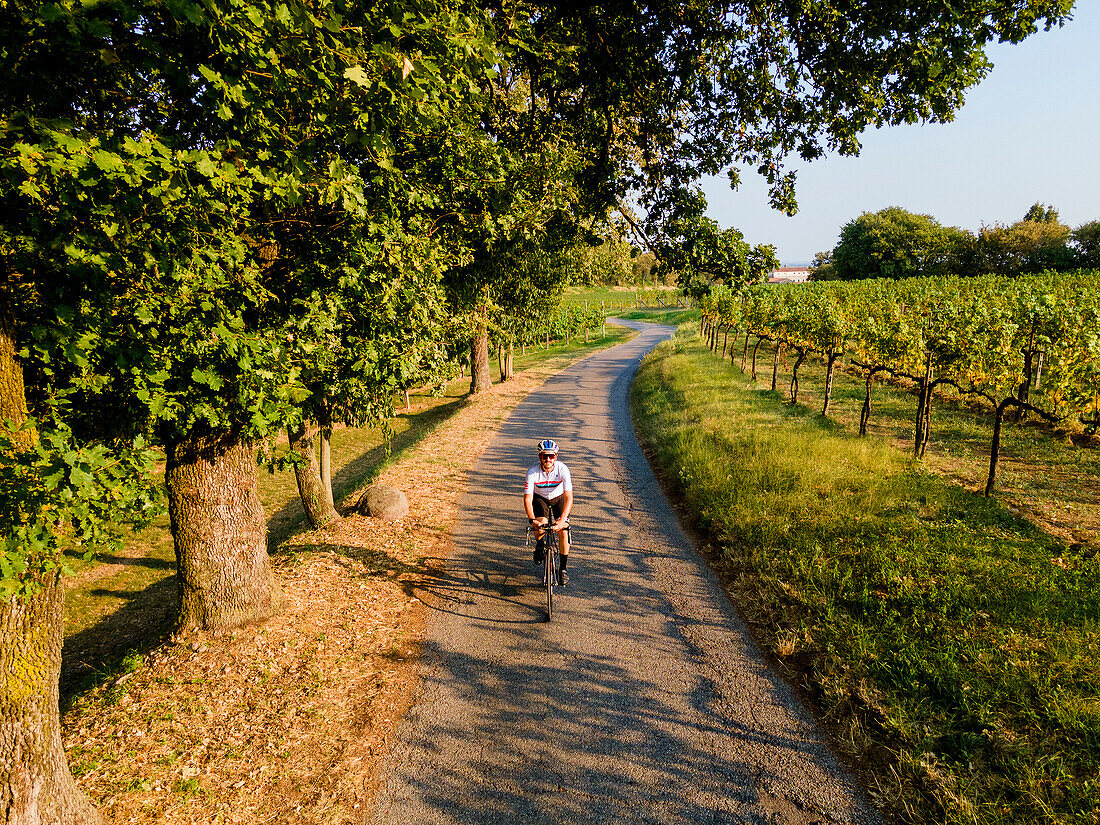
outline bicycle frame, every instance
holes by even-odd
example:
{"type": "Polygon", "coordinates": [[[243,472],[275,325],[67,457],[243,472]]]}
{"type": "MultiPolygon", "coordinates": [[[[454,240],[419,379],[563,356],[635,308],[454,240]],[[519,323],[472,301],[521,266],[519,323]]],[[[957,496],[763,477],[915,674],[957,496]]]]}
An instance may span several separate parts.
{"type": "MultiPolygon", "coordinates": [[[[559,547],[560,537],[550,529],[556,522],[552,506],[549,511],[547,524],[542,526],[544,548],[543,581],[546,587],[546,603],[547,621],[552,620],[553,606],[553,593],[557,578],[557,564],[560,553],[559,547]]],[[[528,524],[525,539],[525,547],[529,547],[532,535],[538,532],[535,526],[528,524]]],[[[567,541],[571,540],[570,527],[568,523],[564,529],[567,534],[567,541]]]]}

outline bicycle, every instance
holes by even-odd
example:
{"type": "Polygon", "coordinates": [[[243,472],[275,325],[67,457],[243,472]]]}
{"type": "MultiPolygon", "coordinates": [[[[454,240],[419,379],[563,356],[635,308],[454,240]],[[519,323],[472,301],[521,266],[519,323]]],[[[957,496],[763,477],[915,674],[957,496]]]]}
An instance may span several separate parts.
{"type": "MultiPolygon", "coordinates": [[[[552,532],[551,528],[555,523],[553,508],[549,508],[548,522],[543,528],[544,553],[543,558],[543,583],[546,588],[546,621],[551,621],[553,612],[553,591],[558,579],[558,569],[560,553],[556,534],[552,532]],[[550,545],[553,544],[552,552],[550,545]]],[[[531,538],[535,530],[534,525],[528,524],[525,536],[525,548],[530,547],[531,538]]],[[[571,540],[571,525],[567,524],[564,529],[571,540]]]]}

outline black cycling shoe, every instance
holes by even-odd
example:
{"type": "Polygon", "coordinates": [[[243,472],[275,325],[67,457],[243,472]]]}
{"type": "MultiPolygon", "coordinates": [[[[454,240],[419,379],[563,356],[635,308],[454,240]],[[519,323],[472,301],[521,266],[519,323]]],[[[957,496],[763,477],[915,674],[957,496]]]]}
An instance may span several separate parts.
{"type": "Polygon", "coordinates": [[[542,544],[542,540],[538,540],[535,545],[535,549],[533,553],[533,562],[535,565],[539,565],[543,564],[545,553],[542,544]]]}
{"type": "Polygon", "coordinates": [[[558,581],[557,586],[563,587],[568,584],[569,578],[566,570],[558,570],[558,581]]]}

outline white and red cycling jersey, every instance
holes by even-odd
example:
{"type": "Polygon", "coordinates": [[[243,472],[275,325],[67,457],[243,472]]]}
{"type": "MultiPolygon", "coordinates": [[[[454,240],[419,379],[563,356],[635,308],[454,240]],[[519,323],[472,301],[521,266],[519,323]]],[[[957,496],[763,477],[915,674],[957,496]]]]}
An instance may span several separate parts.
{"type": "Polygon", "coordinates": [[[557,460],[548,472],[541,469],[541,464],[535,464],[527,470],[524,495],[533,494],[548,500],[555,500],[566,492],[572,492],[572,483],[570,471],[565,464],[557,460]]]}

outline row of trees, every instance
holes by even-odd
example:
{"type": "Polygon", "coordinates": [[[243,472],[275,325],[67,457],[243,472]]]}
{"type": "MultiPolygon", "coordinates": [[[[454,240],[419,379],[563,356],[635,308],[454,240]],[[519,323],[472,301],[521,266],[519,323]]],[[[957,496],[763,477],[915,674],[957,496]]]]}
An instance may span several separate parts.
{"type": "Polygon", "coordinates": [[[312,436],[339,421],[358,423],[386,416],[396,392],[443,372],[459,341],[471,348],[474,393],[488,386],[488,335],[552,302],[570,250],[601,227],[630,190],[637,193],[654,249],[674,248],[677,222],[700,211],[693,184],[699,174],[752,165],[770,182],[775,205],[792,210],[794,182],[783,160],[858,151],[858,132],[869,126],[947,118],[989,67],[983,49],[992,39],[1015,42],[1068,16],[1071,0],[997,0],[951,15],[898,0],[858,6],[836,3],[605,3],[324,0],[11,0],[0,15],[0,430],[0,508],[5,516],[0,563],[0,814],[7,823],[85,823],[100,819],[72,782],[60,744],[57,691],[62,631],[60,571],[63,551],[92,551],[158,507],[151,444],[167,455],[164,484],[178,564],[179,632],[217,632],[271,615],[282,601],[267,559],[263,512],[255,492],[256,459],[284,429],[293,438],[311,518],[320,523],[335,515],[313,462],[312,436]]]}
{"type": "Polygon", "coordinates": [[[874,213],[865,213],[844,225],[835,249],[817,255],[812,266],[811,280],[852,280],[882,278],[935,277],[946,275],[1018,275],[1052,270],[1065,271],[1081,268],[1100,268],[1100,220],[1086,223],[1074,229],[1060,222],[1057,211],[1052,207],[1035,203],[1021,220],[1009,225],[995,224],[983,226],[976,234],[962,228],[944,226],[931,216],[909,212],[899,207],[889,207],[874,213]]]}
{"type": "Polygon", "coordinates": [[[787,350],[797,354],[790,376],[790,400],[798,401],[798,369],[811,354],[826,362],[826,378],[822,415],[828,416],[836,363],[844,356],[864,376],[866,389],[859,433],[864,436],[870,415],[874,380],[882,375],[909,380],[916,387],[918,399],[914,430],[914,454],[923,456],[930,438],[932,401],[938,387],[949,386],[963,396],[987,402],[993,417],[990,462],[985,491],[989,496],[994,488],[1002,425],[1009,410],[1036,415],[1051,423],[1072,422],[1094,431],[1100,424],[1100,272],[1094,270],[1015,277],[926,278],[798,285],[757,288],[738,296],[728,291],[717,292],[704,301],[702,328],[712,348],[725,354],[729,333],[745,335],[740,359],[744,370],[752,338],[751,373],[756,379],[756,353],[763,341],[773,342],[772,389],[776,389],[781,351],[787,350]]]}

